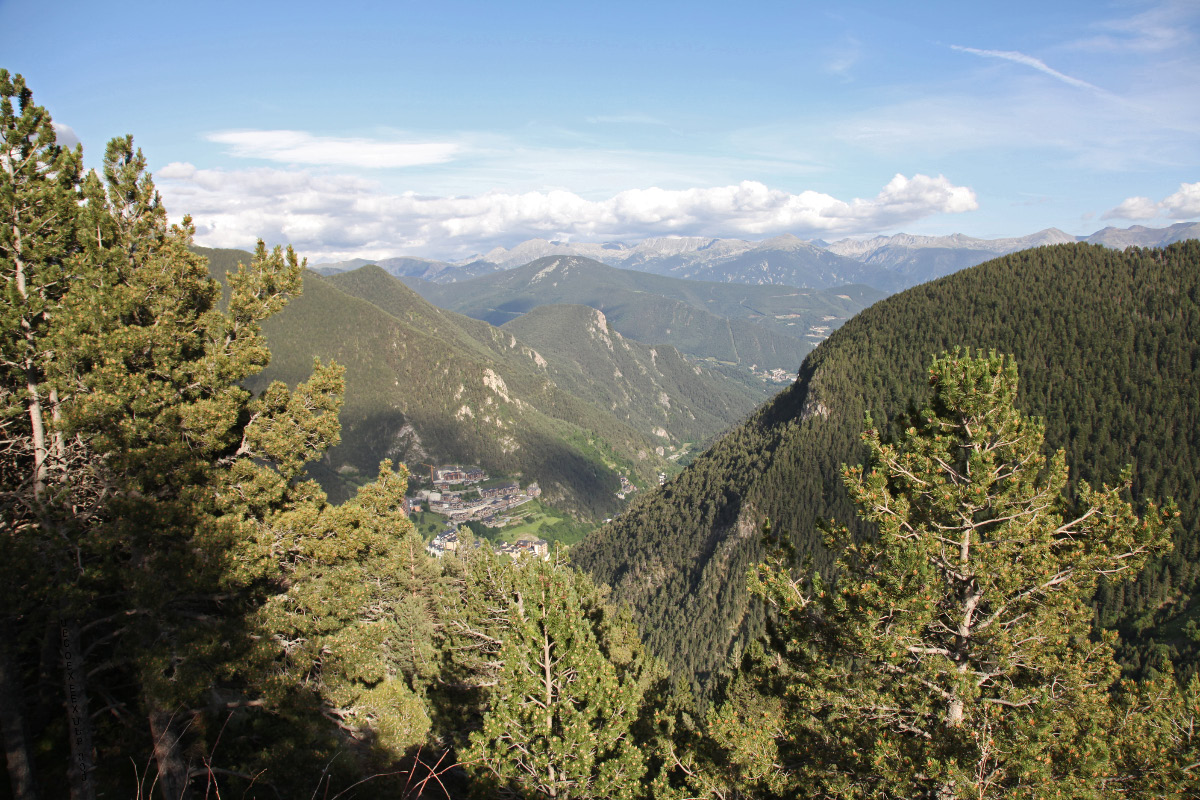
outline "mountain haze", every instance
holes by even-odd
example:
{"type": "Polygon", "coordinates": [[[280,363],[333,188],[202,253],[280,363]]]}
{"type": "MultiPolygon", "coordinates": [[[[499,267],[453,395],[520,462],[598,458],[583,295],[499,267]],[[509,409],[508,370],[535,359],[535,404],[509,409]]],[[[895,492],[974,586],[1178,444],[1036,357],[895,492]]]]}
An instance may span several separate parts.
{"type": "Polygon", "coordinates": [[[827,246],[830,251],[879,268],[889,276],[889,286],[896,289],[905,288],[979,264],[998,256],[1034,247],[1075,242],[1076,238],[1056,229],[1048,229],[1025,237],[993,239],[980,239],[957,234],[946,236],[918,236],[906,234],[874,237],[866,240],[844,239],[827,246]]]}
{"type": "Polygon", "coordinates": [[[411,277],[438,283],[450,283],[499,270],[500,266],[484,261],[475,261],[458,264],[442,261],[412,257],[395,257],[376,260],[357,258],[345,261],[322,264],[312,267],[313,271],[326,276],[354,270],[370,265],[378,266],[390,275],[397,277],[411,277]]]}
{"type": "Polygon", "coordinates": [[[646,343],[671,345],[689,356],[749,367],[795,370],[806,353],[831,330],[882,294],[865,287],[844,287],[836,292],[777,286],[750,287],[725,283],[690,281],[613,268],[592,259],[570,256],[549,256],[522,266],[447,286],[406,278],[407,283],[436,305],[500,326],[543,304],[583,304],[603,312],[609,324],[627,338],[646,343]]]}
{"type": "Polygon", "coordinates": [[[776,284],[806,288],[830,288],[846,284],[864,284],[879,288],[890,288],[890,277],[885,272],[786,234],[755,243],[743,240],[694,237],[650,238],[631,246],[620,243],[564,243],[535,239],[524,242],[510,250],[497,248],[481,257],[507,270],[548,256],[580,256],[621,268],[686,279],[747,284],[776,284]]]}
{"type": "Polygon", "coordinates": [[[1200,222],[1183,222],[1159,230],[1136,225],[1125,229],[1107,227],[1088,236],[1074,236],[1054,228],[1019,237],[985,239],[958,234],[937,236],[900,233],[863,239],[843,239],[831,243],[819,240],[806,241],[787,233],[758,242],[707,237],[655,237],[631,244],[623,242],[588,243],[530,239],[509,249],[498,247],[482,255],[454,263],[407,257],[389,258],[373,262],[361,259],[315,266],[315,271],[326,274],[376,263],[395,276],[419,278],[437,283],[452,283],[492,272],[515,268],[547,256],[582,256],[619,268],[689,279],[757,285],[766,284],[829,288],[844,284],[862,284],[890,293],[973,266],[998,256],[1038,246],[1079,242],[1095,243],[1121,250],[1128,246],[1159,247],[1190,238],[1200,238],[1200,222]]]}
{"type": "Polygon", "coordinates": [[[1189,239],[1200,239],[1200,222],[1181,222],[1163,229],[1155,229],[1137,225],[1124,229],[1111,227],[1105,228],[1083,239],[1084,241],[1118,249],[1124,249],[1128,247],[1164,247],[1173,243],[1189,239]]]}

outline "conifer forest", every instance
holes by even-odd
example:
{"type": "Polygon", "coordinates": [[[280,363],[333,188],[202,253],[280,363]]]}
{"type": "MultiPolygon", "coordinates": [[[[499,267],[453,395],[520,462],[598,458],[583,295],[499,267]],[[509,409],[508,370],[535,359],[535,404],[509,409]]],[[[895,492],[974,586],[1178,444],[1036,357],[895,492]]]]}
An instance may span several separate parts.
{"type": "MultiPolygon", "coordinates": [[[[352,492],[332,498],[314,477],[341,437],[347,368],[309,355],[297,380],[263,380],[272,356],[265,327],[303,293],[306,262],[291,249],[264,245],[218,277],[194,244],[191,218],[173,225],[132,136],[110,140],[100,170],[85,170],[82,148],[66,148],[22,77],[0,69],[0,723],[6,767],[1,795],[16,799],[183,798],[880,798],[1189,798],[1200,794],[1200,241],[1121,251],[1073,243],[1018,252],[880,300],[836,331],[805,359],[796,382],[713,442],[676,476],[638,492],[624,513],[544,558],[504,556],[463,528],[457,552],[435,559],[405,510],[409,468],[386,459],[352,492]]],[[[734,386],[708,401],[717,409],[743,402],[734,386]]],[[[609,511],[610,496],[575,508],[609,511]]]]}

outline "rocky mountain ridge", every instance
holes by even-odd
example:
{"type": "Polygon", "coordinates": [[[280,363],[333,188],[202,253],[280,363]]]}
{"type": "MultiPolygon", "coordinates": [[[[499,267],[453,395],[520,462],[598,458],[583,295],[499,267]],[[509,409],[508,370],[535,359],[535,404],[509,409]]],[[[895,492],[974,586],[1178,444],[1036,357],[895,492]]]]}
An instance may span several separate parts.
{"type": "Polygon", "coordinates": [[[857,282],[887,292],[899,291],[1006,254],[1035,247],[1078,242],[1099,244],[1116,249],[1131,247],[1161,247],[1184,239],[1200,238],[1200,222],[1181,222],[1162,229],[1137,225],[1126,228],[1107,227],[1088,236],[1073,236],[1053,227],[1024,236],[987,239],[958,234],[935,236],[901,233],[864,239],[848,238],[829,243],[783,234],[756,242],[737,238],[692,237],[656,237],[634,242],[570,242],[533,238],[509,248],[499,247],[465,260],[450,262],[402,256],[373,262],[363,259],[314,266],[315,270],[326,275],[375,263],[396,277],[411,277],[442,284],[455,283],[489,273],[511,269],[548,256],[575,256],[589,258],[615,267],[686,279],[761,285],[785,285],[806,288],[828,288],[857,282]]]}

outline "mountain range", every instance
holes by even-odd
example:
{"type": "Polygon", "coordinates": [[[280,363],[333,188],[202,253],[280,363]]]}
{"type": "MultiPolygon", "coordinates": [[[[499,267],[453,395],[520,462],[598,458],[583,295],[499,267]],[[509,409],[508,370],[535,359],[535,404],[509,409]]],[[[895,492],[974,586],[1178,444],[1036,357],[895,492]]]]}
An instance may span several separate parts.
{"type": "MultiPolygon", "coordinates": [[[[616,496],[623,476],[644,489],[657,484],[659,473],[678,471],[673,460],[749,415],[768,395],[766,385],[733,378],[688,362],[671,346],[648,347],[622,338],[589,308],[560,307],[506,329],[435,307],[378,267],[370,266],[326,277],[306,271],[301,295],[263,326],[273,358],[267,369],[247,383],[256,392],[275,379],[294,385],[310,374],[314,358],[336,361],[346,369],[341,441],[312,472],[335,500],[347,497],[361,479],[373,477],[380,459],[404,462],[419,476],[424,464],[452,462],[478,464],[491,473],[540,482],[545,500],[586,520],[610,516],[624,507],[616,496]],[[527,333],[536,346],[521,340],[527,333]]],[[[199,249],[217,278],[252,255],[243,251],[199,249]]]]}
{"type": "Polygon", "coordinates": [[[658,237],[630,244],[622,242],[592,243],[531,239],[508,249],[500,247],[457,263],[406,257],[370,261],[363,259],[314,266],[321,273],[343,271],[374,262],[394,275],[448,284],[519,266],[547,256],[581,256],[615,267],[691,279],[750,284],[778,284],[807,288],[829,288],[844,284],[863,284],[888,293],[898,291],[1011,252],[1053,244],[1084,242],[1120,249],[1128,247],[1161,247],[1180,240],[1200,237],[1200,222],[1182,222],[1160,230],[1136,225],[1125,229],[1108,227],[1083,238],[1052,228],[1021,237],[985,239],[956,234],[945,236],[894,235],[860,239],[844,239],[830,243],[784,235],[760,241],[699,237],[658,237]]]}
{"type": "Polygon", "coordinates": [[[668,345],[648,345],[622,336],[600,311],[584,305],[555,304],[538,307],[499,328],[532,347],[543,357],[545,374],[554,384],[576,396],[590,399],[630,426],[661,441],[660,456],[669,450],[675,455],[683,444],[705,442],[728,429],[730,419],[743,419],[772,393],[764,382],[731,378],[687,360],[675,347],[668,345]]]}
{"type": "Polygon", "coordinates": [[[756,286],[688,280],[611,267],[582,256],[547,256],[516,268],[487,274],[465,281],[441,284],[411,277],[401,279],[435,305],[500,326],[540,306],[555,304],[585,305],[603,312],[608,323],[625,337],[641,342],[670,345],[691,357],[742,371],[782,370],[792,376],[809,350],[848,318],[884,295],[865,286],[844,286],[834,291],[771,285],[756,286]]]}

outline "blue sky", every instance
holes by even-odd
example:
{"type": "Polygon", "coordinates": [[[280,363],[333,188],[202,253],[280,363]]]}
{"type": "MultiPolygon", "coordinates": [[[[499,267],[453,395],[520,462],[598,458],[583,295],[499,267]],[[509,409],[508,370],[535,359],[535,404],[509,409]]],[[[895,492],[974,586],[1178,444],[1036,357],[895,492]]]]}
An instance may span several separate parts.
{"type": "Polygon", "coordinates": [[[201,4],[0,0],[0,66],[22,74],[68,138],[76,135],[95,166],[109,137],[131,132],[145,152],[172,215],[193,214],[200,243],[216,246],[292,243],[313,261],[406,254],[455,259],[536,236],[589,242],[669,234],[763,238],[780,233],[827,239],[898,232],[1008,237],[1055,226],[1075,235],[1134,223],[1158,226],[1200,217],[1200,2],[815,3],[783,2],[707,3],[418,2],[212,2],[201,4]]]}

